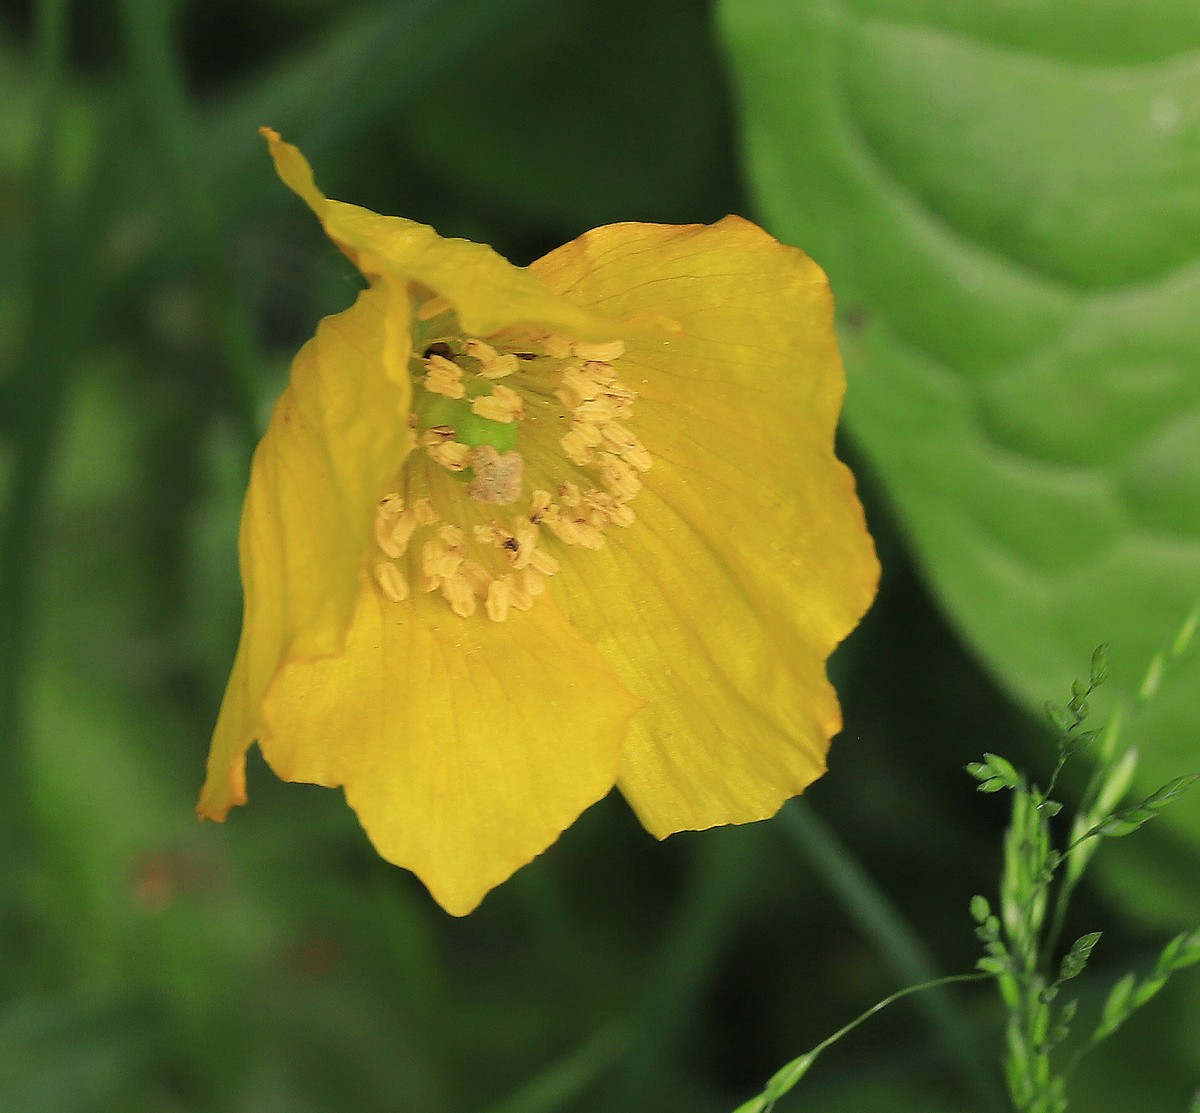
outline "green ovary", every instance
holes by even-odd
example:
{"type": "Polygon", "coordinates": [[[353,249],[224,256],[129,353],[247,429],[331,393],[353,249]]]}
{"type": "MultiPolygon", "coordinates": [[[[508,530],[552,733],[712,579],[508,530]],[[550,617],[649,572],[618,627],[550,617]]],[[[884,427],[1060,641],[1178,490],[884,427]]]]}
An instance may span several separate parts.
{"type": "Polygon", "coordinates": [[[470,447],[490,446],[501,454],[511,450],[516,446],[516,422],[502,423],[480,417],[472,411],[470,398],[454,399],[426,391],[420,391],[414,399],[414,408],[418,421],[418,430],[423,431],[436,426],[451,426],[455,431],[455,440],[470,447]]]}

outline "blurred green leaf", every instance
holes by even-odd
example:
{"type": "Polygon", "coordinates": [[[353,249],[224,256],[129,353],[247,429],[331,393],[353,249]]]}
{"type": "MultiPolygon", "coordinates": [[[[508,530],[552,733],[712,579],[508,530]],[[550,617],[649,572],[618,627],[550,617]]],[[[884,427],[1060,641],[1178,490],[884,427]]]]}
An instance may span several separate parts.
{"type": "Polygon", "coordinates": [[[104,1005],[83,1004],[41,994],[8,1001],[0,1011],[0,1108],[28,1113],[66,1113],[70,1111],[133,1108],[126,1088],[129,1075],[138,1072],[146,1055],[147,1020],[130,1010],[104,1005]]]}
{"type": "MultiPolygon", "coordinates": [[[[850,429],[882,479],[941,603],[1001,680],[1030,708],[1071,681],[1079,660],[1101,642],[1111,643],[1113,679],[1133,693],[1156,649],[1169,644],[1200,591],[1200,265],[1200,73],[1195,64],[1200,14],[1188,0],[1163,2],[1149,22],[1124,0],[1015,7],[999,0],[963,4],[918,0],[796,4],[790,0],[723,0],[722,25],[740,90],[747,161],[762,211],[776,234],[809,250],[827,269],[837,294],[850,384],[846,411],[850,429]]],[[[1196,768],[1200,725],[1200,654],[1177,661],[1136,729],[1143,747],[1139,786],[1149,789],[1196,768]]],[[[1166,819],[1200,837],[1200,805],[1187,799],[1166,819]]]]}

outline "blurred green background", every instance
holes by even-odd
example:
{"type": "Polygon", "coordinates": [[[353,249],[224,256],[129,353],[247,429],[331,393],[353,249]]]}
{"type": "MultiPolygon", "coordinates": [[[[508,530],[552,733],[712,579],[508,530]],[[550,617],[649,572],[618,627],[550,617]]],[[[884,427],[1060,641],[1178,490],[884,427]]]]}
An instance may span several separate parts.
{"type": "MultiPolygon", "coordinates": [[[[1162,0],[1152,20],[1134,0],[1033,4],[931,0],[526,0],[0,1],[0,1110],[462,1113],[729,1111],[769,1074],[911,976],[854,902],[863,870],[925,943],[917,963],[956,973],[975,961],[967,899],[994,890],[1004,803],[977,796],[960,766],[995,749],[1045,777],[1051,753],[1034,709],[1084,672],[1094,644],[1110,641],[1117,675],[1105,704],[1134,686],[1200,594],[1200,17],[1190,0],[1162,0]],[[266,123],[303,147],[327,193],[491,244],[520,264],[606,220],[708,221],[738,211],[811,252],[832,275],[850,380],[844,455],[857,470],[885,573],[878,605],[833,662],[847,723],[807,807],[771,823],[652,841],[614,796],[463,921],[447,918],[411,877],[377,860],[338,793],[277,783],[258,760],[249,771],[252,803],[221,826],[196,823],[192,810],[240,619],[235,530],[250,454],[292,357],[321,317],[351,303],[358,278],[274,175],[255,129],[266,123]]],[[[987,986],[957,996],[959,1041],[945,1039],[946,1014],[901,1003],[831,1052],[781,1110],[993,1110],[1000,1017],[987,986]]],[[[1106,847],[1070,926],[1106,933],[1080,986],[1085,1005],[1171,933],[1200,923],[1200,804],[1190,797],[1131,840],[1106,847]]],[[[1200,1081],[1200,979],[1175,983],[1076,1078],[1079,1111],[1183,1109],[1200,1081]]],[[[1180,659],[1128,736],[1143,748],[1144,789],[1200,767],[1199,656],[1180,659]]]]}

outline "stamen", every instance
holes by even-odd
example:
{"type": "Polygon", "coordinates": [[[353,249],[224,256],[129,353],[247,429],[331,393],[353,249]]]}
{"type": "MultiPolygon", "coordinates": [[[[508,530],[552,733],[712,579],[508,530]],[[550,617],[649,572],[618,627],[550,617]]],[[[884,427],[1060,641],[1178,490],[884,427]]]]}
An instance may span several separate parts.
{"type": "Polygon", "coordinates": [[[547,356],[553,359],[567,359],[572,353],[572,341],[567,337],[557,334],[549,334],[542,339],[541,344],[547,356]]]}
{"type": "Polygon", "coordinates": [[[439,539],[430,539],[424,542],[421,552],[421,569],[429,581],[439,581],[456,575],[463,561],[461,553],[452,550],[439,539]]]}
{"type": "Polygon", "coordinates": [[[545,577],[537,570],[532,568],[527,568],[514,575],[514,582],[532,599],[544,593],[546,589],[545,577]]]}
{"type": "Polygon", "coordinates": [[[510,606],[522,611],[527,611],[532,608],[534,600],[533,594],[529,592],[523,578],[519,580],[515,577],[507,577],[509,590],[508,599],[510,606]]]}
{"type": "Polygon", "coordinates": [[[495,622],[502,622],[507,618],[509,609],[510,595],[510,579],[506,576],[492,582],[487,591],[485,603],[485,608],[488,618],[495,622]]]}
{"type": "Polygon", "coordinates": [[[459,442],[451,440],[430,445],[427,449],[430,458],[443,467],[452,472],[461,472],[469,466],[472,449],[468,446],[459,442]]]}
{"type": "Polygon", "coordinates": [[[622,382],[613,363],[626,353],[623,341],[587,342],[548,332],[512,329],[486,338],[461,335],[449,301],[434,296],[416,308],[412,380],[424,389],[408,418],[418,447],[402,475],[402,487],[379,500],[374,529],[378,552],[388,559],[373,566],[382,596],[400,602],[413,590],[438,593],[453,613],[467,619],[481,609],[490,621],[505,621],[513,611],[528,610],[560,568],[558,544],[598,551],[610,526],[628,526],[636,519],[627,504],[637,495],[652,458],[631,427],[636,393],[622,382]],[[526,459],[536,460],[547,489],[524,487],[526,459]],[[510,508],[485,517],[479,506],[510,508]],[[413,546],[418,550],[410,566],[400,561],[413,546]],[[466,483],[454,483],[446,472],[465,474],[466,483]]]}
{"type": "Polygon", "coordinates": [[[560,446],[567,457],[570,461],[580,467],[585,467],[592,461],[592,453],[583,434],[579,428],[574,427],[560,438],[560,446]]]}
{"type": "Polygon", "coordinates": [[[461,574],[467,582],[476,596],[485,597],[491,585],[494,581],[494,577],[479,563],[473,560],[466,560],[461,569],[461,574]]]}
{"type": "Polygon", "coordinates": [[[530,560],[530,567],[547,576],[556,574],[560,569],[560,565],[557,559],[543,549],[538,548],[533,550],[530,560]]]}
{"type": "Polygon", "coordinates": [[[466,578],[458,574],[444,579],[441,585],[441,592],[455,614],[464,618],[472,617],[476,609],[476,596],[466,578]]]}
{"type": "Polygon", "coordinates": [[[557,399],[569,410],[573,410],[584,401],[595,397],[599,384],[590,376],[585,374],[581,367],[571,366],[563,371],[559,388],[554,392],[557,399]]]}
{"type": "Polygon", "coordinates": [[[374,535],[377,546],[390,558],[395,559],[403,555],[405,547],[394,536],[394,529],[403,511],[403,500],[397,495],[387,495],[379,502],[374,524],[374,535]]]}
{"type": "Polygon", "coordinates": [[[515,373],[519,367],[519,361],[514,354],[499,355],[492,346],[479,339],[469,339],[466,344],[465,349],[467,354],[480,361],[480,373],[485,379],[496,380],[515,373]]]}
{"type": "Polygon", "coordinates": [[[620,501],[627,502],[633,499],[641,489],[642,484],[635,471],[627,462],[610,453],[602,453],[599,468],[601,481],[606,489],[620,501]]]}
{"type": "Polygon", "coordinates": [[[536,551],[538,534],[537,527],[527,523],[522,523],[517,525],[515,534],[510,537],[503,546],[510,554],[510,559],[515,569],[522,569],[529,565],[536,551]]]}
{"type": "Polygon", "coordinates": [[[512,354],[498,356],[492,360],[483,362],[480,373],[486,378],[493,381],[515,373],[520,367],[517,355],[512,354]]]}
{"type": "Polygon", "coordinates": [[[536,525],[540,524],[552,506],[552,500],[549,493],[540,489],[533,492],[531,498],[529,520],[536,525]]]}
{"type": "Polygon", "coordinates": [[[609,362],[621,357],[625,351],[624,341],[618,339],[606,342],[575,342],[574,347],[574,352],[577,357],[586,361],[609,362]]]}
{"type": "Polygon", "coordinates": [[[385,596],[392,602],[402,602],[409,596],[409,586],[407,581],[395,564],[386,562],[381,562],[375,566],[375,577],[378,585],[385,596]]]}
{"type": "Polygon", "coordinates": [[[484,363],[497,358],[497,353],[495,349],[484,341],[476,338],[466,340],[465,349],[466,353],[484,363]]]}
{"type": "Polygon", "coordinates": [[[619,400],[607,392],[597,397],[586,399],[575,408],[572,416],[578,421],[586,421],[601,423],[609,421],[619,416],[628,416],[618,413],[619,400]]]}
{"type": "Polygon", "coordinates": [[[491,394],[478,396],[472,400],[471,409],[477,416],[493,421],[509,424],[515,420],[522,420],[525,416],[522,399],[516,391],[502,385],[497,385],[491,394]]]}
{"type": "Polygon", "coordinates": [[[462,382],[462,370],[456,363],[440,355],[434,354],[425,359],[426,374],[423,382],[426,390],[453,399],[459,399],[465,397],[465,388],[462,382]]]}

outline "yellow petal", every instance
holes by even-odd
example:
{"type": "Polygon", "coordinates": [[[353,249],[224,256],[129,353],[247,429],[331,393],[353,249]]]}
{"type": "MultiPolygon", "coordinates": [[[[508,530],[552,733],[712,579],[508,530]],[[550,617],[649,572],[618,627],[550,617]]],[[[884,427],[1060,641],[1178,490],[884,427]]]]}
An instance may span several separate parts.
{"type": "Polygon", "coordinates": [[[824,672],[827,656],[856,623],[874,596],[879,569],[848,471],[833,457],[833,434],[845,384],[832,328],[832,304],[824,276],[814,262],[746,222],[731,217],[711,227],[613,226],[595,230],[533,265],[552,289],[612,317],[671,318],[679,328],[654,340],[632,336],[621,364],[623,379],[639,391],[635,429],[654,459],[627,531],[609,530],[607,549],[564,564],[552,585],[577,629],[598,647],[647,706],[633,724],[618,783],[648,829],[660,837],[673,831],[764,818],[821,774],[830,737],[840,729],[840,707],[824,672]]]}
{"type": "Polygon", "coordinates": [[[402,605],[386,604],[371,588],[363,588],[344,653],[327,659],[289,663],[272,687],[266,703],[267,729],[260,746],[279,777],[340,786],[381,856],[418,874],[444,909],[458,916],[471,911],[488,891],[543,850],[585,809],[613,787],[628,721],[639,705],[596,651],[576,634],[550,599],[542,599],[534,609],[495,623],[479,614],[466,621],[449,612],[441,598],[419,592],[402,605]]]}
{"type": "Polygon", "coordinates": [[[369,280],[385,274],[417,282],[452,302],[466,332],[483,337],[510,327],[533,325],[587,339],[608,339],[614,335],[614,322],[554,295],[527,269],[515,267],[489,247],[459,239],[441,238],[432,228],[403,218],[380,215],[361,207],[328,199],[315,187],[311,168],[299,149],[285,142],[271,128],[262,128],[281,180],[309,205],[332,240],[350,257],[369,280]]]}
{"type": "Polygon", "coordinates": [[[405,419],[409,405],[408,374],[385,375],[384,368],[407,360],[407,333],[398,332],[396,322],[408,320],[407,294],[388,281],[362,293],[350,309],[325,319],[293,363],[290,384],[277,402],[268,429],[255,454],[242,517],[239,551],[245,601],[241,642],[215,733],[198,812],[221,820],[231,805],[244,802],[244,754],[262,729],[261,701],[283,661],[326,656],[341,651],[359,588],[359,572],[372,537],[375,503],[409,451],[411,438],[405,419]]]}

